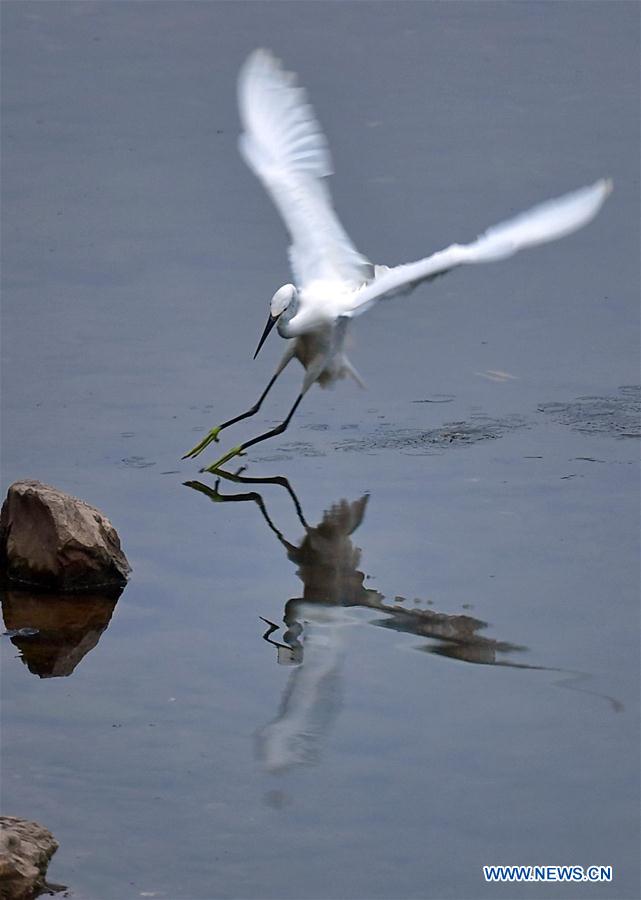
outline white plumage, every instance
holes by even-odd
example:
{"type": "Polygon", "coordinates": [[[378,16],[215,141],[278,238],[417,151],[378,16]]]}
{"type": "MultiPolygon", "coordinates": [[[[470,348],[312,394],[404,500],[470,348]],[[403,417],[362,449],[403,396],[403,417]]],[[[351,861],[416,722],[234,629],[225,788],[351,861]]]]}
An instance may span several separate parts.
{"type": "Polygon", "coordinates": [[[257,50],[248,58],[240,72],[238,90],[240,117],[245,130],[239,139],[240,153],[268,191],[284,220],[292,239],[289,255],[296,284],[300,286],[318,280],[338,280],[358,284],[369,276],[371,267],[367,260],[357,251],[334,213],[328,189],[322,180],[333,173],[328,145],[303,89],[297,86],[295,76],[284,71],[276,59],[266,50],[257,50]]]}
{"type": "Polygon", "coordinates": [[[238,86],[239,111],[244,130],[239,143],[244,159],[264,185],[280,213],[290,235],[289,256],[295,284],[283,286],[272,298],[268,323],[258,349],[275,323],[281,336],[292,340],[272,379],[254,407],[214,429],[185,456],[195,457],[229,425],[256,413],[276,379],[292,358],[298,358],[307,371],[302,389],[287,418],[276,428],[235,448],[206,470],[212,471],[248,447],[284,431],[303,396],[313,383],[327,384],[348,374],[360,380],[343,351],[348,321],[371,307],[377,300],[405,293],[422,283],[462,265],[490,262],[507,258],[522,249],[561,238],[586,225],[595,217],[613,186],[608,178],[541,204],[491,228],[469,244],[455,244],[415,262],[392,267],[374,265],[356,249],[336,216],[325,181],[333,170],[327,142],[304,92],[293,74],[284,71],[279,61],[265,49],[252,52],[240,71],[238,86]]]}

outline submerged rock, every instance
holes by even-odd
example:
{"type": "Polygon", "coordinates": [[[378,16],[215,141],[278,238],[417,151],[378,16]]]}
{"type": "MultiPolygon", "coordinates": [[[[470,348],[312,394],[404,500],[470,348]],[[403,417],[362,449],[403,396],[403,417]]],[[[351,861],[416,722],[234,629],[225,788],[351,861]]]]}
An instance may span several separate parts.
{"type": "Polygon", "coordinates": [[[10,816],[0,816],[0,900],[30,900],[45,889],[45,875],[50,859],[58,847],[58,843],[47,829],[37,823],[10,816]]]}
{"type": "Polygon", "coordinates": [[[18,481],[10,487],[0,515],[0,557],[9,581],[38,586],[45,589],[64,591],[79,591],[108,586],[124,586],[131,568],[121,548],[118,535],[108,519],[96,508],[55,488],[36,481],[18,481]]]}

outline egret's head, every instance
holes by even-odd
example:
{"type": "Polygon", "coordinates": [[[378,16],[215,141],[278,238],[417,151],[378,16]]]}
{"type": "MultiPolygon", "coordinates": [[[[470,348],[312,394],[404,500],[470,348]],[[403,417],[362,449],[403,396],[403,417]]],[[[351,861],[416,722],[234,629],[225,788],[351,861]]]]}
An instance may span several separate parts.
{"type": "Polygon", "coordinates": [[[254,360],[270,332],[280,317],[289,309],[293,313],[297,296],[297,288],[292,284],[286,284],[279,289],[273,296],[270,303],[270,315],[266,326],[254,355],[254,360]]]}
{"type": "Polygon", "coordinates": [[[270,313],[273,318],[278,318],[290,305],[297,294],[297,288],[292,284],[284,284],[273,296],[270,303],[270,313]]]}

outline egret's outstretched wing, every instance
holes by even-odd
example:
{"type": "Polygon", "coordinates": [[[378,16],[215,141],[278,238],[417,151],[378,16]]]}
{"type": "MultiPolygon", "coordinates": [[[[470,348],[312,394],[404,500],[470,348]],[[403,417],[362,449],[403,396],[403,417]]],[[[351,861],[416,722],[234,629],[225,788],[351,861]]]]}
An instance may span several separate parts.
{"type": "Polygon", "coordinates": [[[506,258],[522,249],[562,237],[589,223],[596,215],[612,188],[610,179],[602,179],[593,184],[536,206],[531,209],[489,229],[472,243],[465,245],[456,244],[416,262],[389,268],[376,266],[376,278],[354,294],[351,305],[343,314],[349,316],[359,315],[379,299],[408,291],[421,281],[432,279],[460,265],[489,262],[506,258]]]}
{"type": "Polygon", "coordinates": [[[332,173],[331,159],[325,138],[302,88],[297,86],[295,76],[283,70],[279,61],[266,50],[256,50],[249,57],[241,69],[238,86],[239,110],[245,131],[240,138],[240,150],[246,162],[264,184],[283,218],[291,237],[290,260],[298,287],[318,278],[339,279],[361,284],[373,275],[373,267],[354,247],[333,210],[329,192],[322,180],[332,173]]]}

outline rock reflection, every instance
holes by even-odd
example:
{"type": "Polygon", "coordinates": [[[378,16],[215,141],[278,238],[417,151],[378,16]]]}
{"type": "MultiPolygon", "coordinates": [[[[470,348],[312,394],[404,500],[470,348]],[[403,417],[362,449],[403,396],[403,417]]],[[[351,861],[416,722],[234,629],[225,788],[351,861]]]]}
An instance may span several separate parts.
{"type": "Polygon", "coordinates": [[[80,661],[95,647],[110,621],[121,590],[104,593],[63,594],[41,593],[22,590],[7,589],[2,591],[2,611],[7,636],[18,649],[22,660],[31,672],[41,678],[68,676],[73,672],[80,661]]]}
{"type": "Polygon", "coordinates": [[[276,717],[258,733],[258,751],[264,766],[272,772],[318,760],[322,743],[341,706],[341,664],[348,649],[347,630],[362,621],[349,612],[350,608],[367,608],[382,614],[372,624],[430,639],[421,649],[470,663],[521,666],[506,660],[499,661],[498,655],[525,648],[479,635],[488,623],[467,615],[451,615],[424,608],[409,607],[399,596],[391,603],[378,591],[364,587],[365,575],[359,568],[362,551],[353,544],[352,535],[363,521],[369,497],[365,495],[354,501],[340,500],[327,509],[317,526],[308,525],[296,495],[286,478],[255,479],[220,471],[219,475],[226,480],[246,485],[279,484],[289,492],[305,534],[299,544],[291,543],[277,527],[269,514],[263,497],[256,491],[232,494],[221,494],[219,478],[213,488],[197,481],[185,483],[216,502],[255,502],[268,526],[285,549],[303,584],[303,597],[287,600],[284,610],[282,635],[275,639],[282,627],[265,619],[268,628],[262,637],[276,648],[278,663],[293,667],[276,717]]]}

